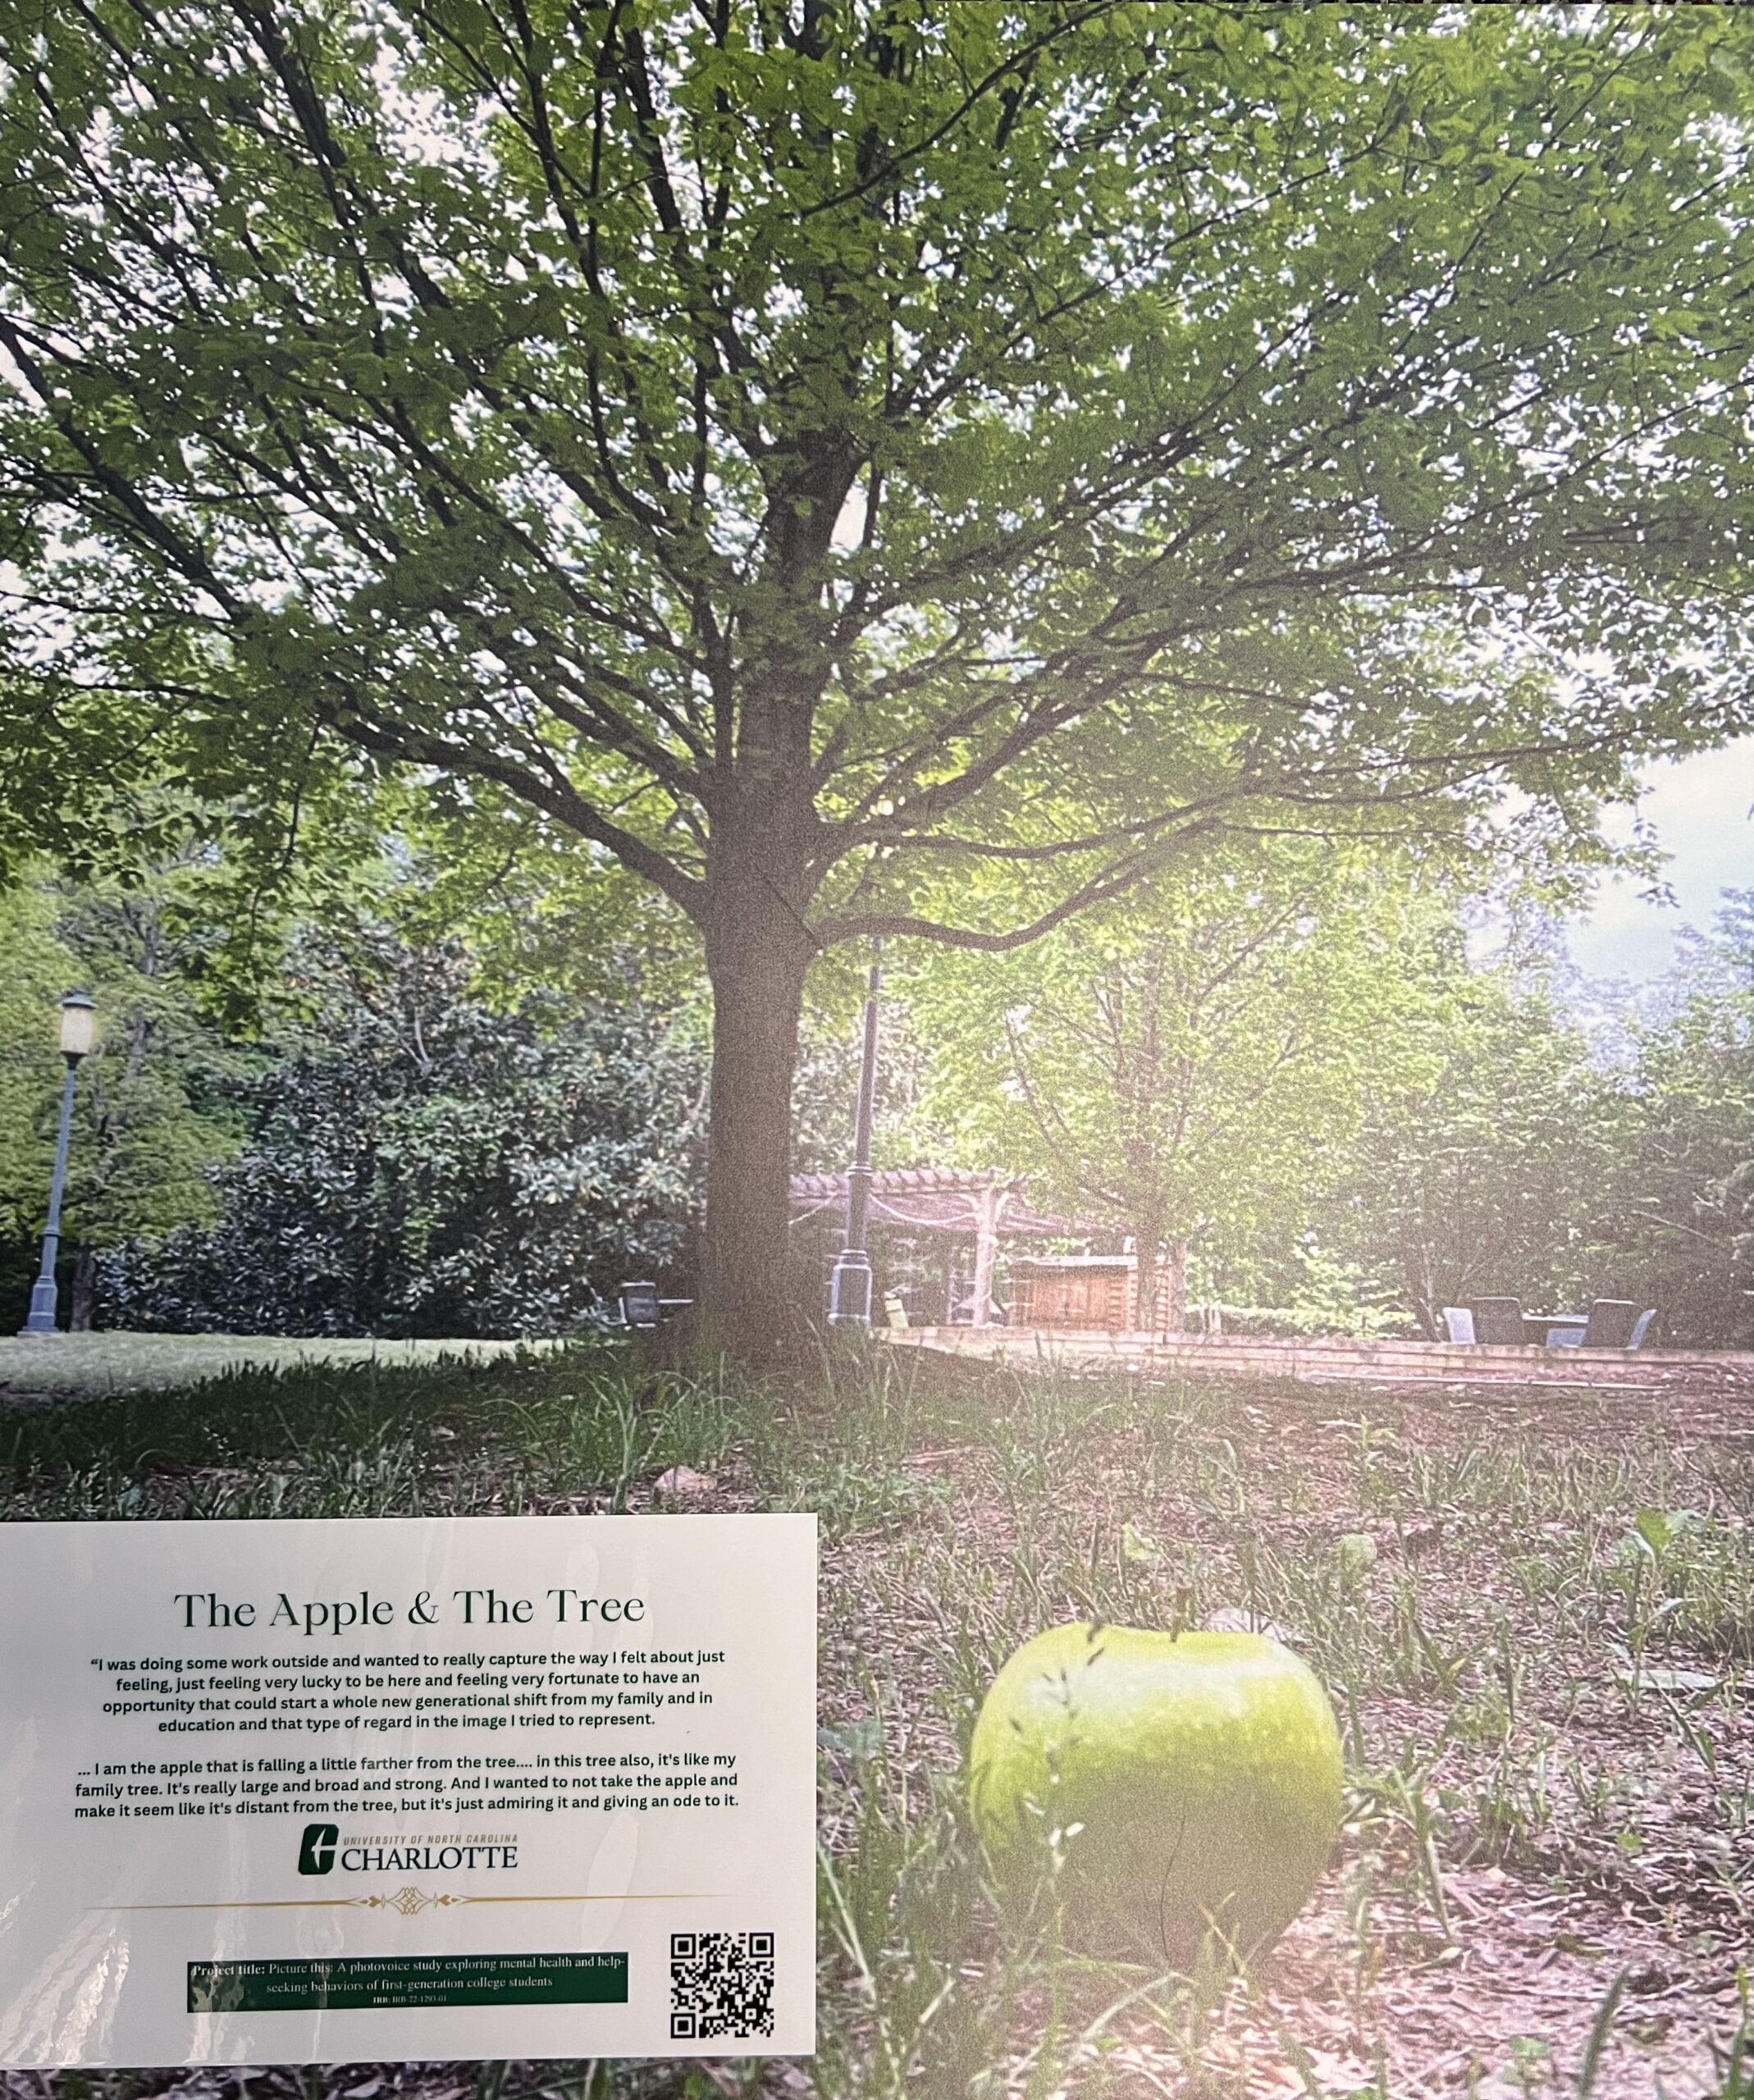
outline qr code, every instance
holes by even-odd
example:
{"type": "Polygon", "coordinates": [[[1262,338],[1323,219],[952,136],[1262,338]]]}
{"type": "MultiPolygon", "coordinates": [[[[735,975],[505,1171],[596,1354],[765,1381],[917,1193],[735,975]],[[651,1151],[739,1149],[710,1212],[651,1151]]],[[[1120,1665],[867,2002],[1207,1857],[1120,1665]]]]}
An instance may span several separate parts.
{"type": "Polygon", "coordinates": [[[677,2040],[771,2038],[774,2033],[774,1934],[770,1932],[736,1933],[706,1931],[671,1934],[671,2038],[677,2040]]]}

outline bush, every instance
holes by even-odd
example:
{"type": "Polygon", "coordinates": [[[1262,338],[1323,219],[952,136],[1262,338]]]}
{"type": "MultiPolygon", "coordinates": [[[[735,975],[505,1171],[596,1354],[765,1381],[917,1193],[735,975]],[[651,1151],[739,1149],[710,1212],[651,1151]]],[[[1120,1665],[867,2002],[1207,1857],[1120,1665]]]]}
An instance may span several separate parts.
{"type": "Polygon", "coordinates": [[[674,1283],[684,1271],[699,1191],[697,1130],[703,1121],[703,1055],[692,1034],[637,1003],[563,1020],[540,1000],[500,1015],[469,995],[467,959],[454,947],[414,953],[385,935],[365,961],[308,952],[299,960],[307,1016],[273,1043],[274,1059],[243,1086],[249,1131],[239,1155],[215,1172],[220,1221],[122,1246],[102,1258],[98,1300],[103,1324],[144,1329],[327,1335],[517,1335],[577,1331],[600,1321],[630,1272],[674,1283]]]}

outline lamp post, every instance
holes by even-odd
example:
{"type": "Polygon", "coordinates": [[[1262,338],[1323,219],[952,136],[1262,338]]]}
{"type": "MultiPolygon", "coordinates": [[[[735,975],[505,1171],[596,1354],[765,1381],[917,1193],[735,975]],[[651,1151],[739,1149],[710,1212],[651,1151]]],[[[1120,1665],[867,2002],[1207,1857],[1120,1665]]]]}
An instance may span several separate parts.
{"type": "Polygon", "coordinates": [[[866,1245],[869,1203],[872,1176],[870,1158],[876,1070],[881,943],[875,946],[864,1014],[864,1036],[856,1119],[854,1161],[848,1171],[846,1240],[832,1273],[829,1291],[829,1324],[870,1329],[873,1279],[866,1245]]]}
{"type": "Polygon", "coordinates": [[[95,1018],[94,1002],[85,992],[68,993],[61,1002],[60,1049],[67,1066],[62,1098],[46,1230],[43,1235],[39,1274],[33,1287],[28,1317],[20,1333],[29,1335],[59,1333],[57,1322],[57,1294],[55,1271],[60,1236],[60,1223],[77,1066],[94,1045],[95,1018]]]}

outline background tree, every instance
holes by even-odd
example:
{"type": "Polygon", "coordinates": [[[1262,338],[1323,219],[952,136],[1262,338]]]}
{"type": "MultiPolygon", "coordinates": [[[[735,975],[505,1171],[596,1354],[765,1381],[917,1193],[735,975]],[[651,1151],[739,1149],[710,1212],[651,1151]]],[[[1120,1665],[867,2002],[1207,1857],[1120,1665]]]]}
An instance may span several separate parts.
{"type": "Polygon", "coordinates": [[[54,1118],[65,1068],[57,1050],[59,998],[79,981],[79,965],[56,937],[54,903],[45,889],[32,884],[0,892],[0,941],[8,961],[0,984],[0,1243],[7,1309],[16,1307],[14,1330],[23,1318],[44,1221],[53,1148],[54,1118]]]}
{"type": "Polygon", "coordinates": [[[39,867],[0,898],[0,933],[10,964],[0,1008],[0,1284],[22,1317],[44,1217],[63,1066],[56,1049],[58,998],[75,985],[93,992],[100,1018],[96,1048],[80,1068],[63,1226],[64,1323],[79,1328],[93,1324],[95,1265],[102,1250],[139,1235],[213,1217],[216,1209],[208,1171],[235,1141],[236,1120],[225,1093],[240,1060],[202,1014],[190,978],[199,938],[188,922],[190,868],[138,869],[130,884],[51,879],[39,867]]]}
{"type": "Polygon", "coordinates": [[[1189,1249],[1207,1235],[1232,1253],[1269,1232],[1295,1241],[1322,1177],[1318,1160],[1345,1151],[1354,1133],[1369,1074],[1391,1035],[1400,955],[1419,905],[1403,869],[1283,841],[1272,853],[1222,859],[1131,894],[1124,910],[1094,915],[1013,957],[937,962],[915,993],[916,1017],[939,1050],[928,1101],[948,1121],[969,1160],[1033,1171],[1065,1210],[1132,1236],[1135,1247],[1139,1325],[1178,1330],[1185,1324],[1189,1249]]]}
{"type": "Polygon", "coordinates": [[[1604,1193],[1609,1206],[1597,1228],[1620,1289],[1658,1307],[1669,1335],[1683,1340],[1744,1348],[1754,1341],[1754,891],[1727,891],[1714,935],[1689,938],[1669,980],[1669,1011],[1634,1028],[1634,1058],[1628,1077],[1629,1136],[1604,1193]]]}
{"type": "Polygon", "coordinates": [[[1030,939],[1223,829],[1461,821],[1509,783],[1574,838],[1632,753],[1711,741],[1744,718],[1736,632],[1747,390],[1741,312],[1753,223],[1741,135],[1754,28],[1738,11],[1318,8],[1045,0],[1003,9],[926,0],[599,0],[508,7],[469,0],[193,0],[164,15],[119,0],[14,0],[0,31],[0,313],[7,553],[29,573],[7,733],[11,783],[39,841],[80,837],[86,816],[60,783],[124,782],[136,750],[212,794],[272,874],[299,815],[344,799],[346,769],[407,769],[459,812],[508,805],[651,884],[698,929],[715,1007],[706,1285],[719,1337],[754,1354],[774,1344],[798,1007],[812,956],[868,933],[910,934],[991,951],[1030,939]]]}
{"type": "Polygon", "coordinates": [[[66,1317],[73,1330],[93,1325],[98,1265],[103,1252],[142,1235],[210,1222],[217,1213],[210,1172],[234,1148],[240,1130],[232,1087],[246,1066],[247,1052],[226,1041],[198,1002],[202,954],[213,936],[200,894],[209,869],[190,850],[139,870],[126,883],[110,878],[56,884],[58,931],[78,963],[78,980],[93,992],[102,1020],[97,1050],[81,1066],[76,1143],[70,1157],[67,1228],[75,1251],[66,1317]]]}
{"type": "Polygon", "coordinates": [[[1464,929],[1455,923],[1430,926],[1400,956],[1405,998],[1360,1090],[1357,1140],[1326,1166],[1311,1211],[1322,1242],[1393,1291],[1428,1338],[1441,1338],[1441,1308],[1485,1295],[1519,1295],[1532,1308],[1564,1309],[1610,1292],[1599,1265],[1601,1226],[1630,1126],[1619,1078],[1593,1055],[1588,1035],[1539,973],[1529,979],[1511,966],[1471,964],[1464,929]]]}

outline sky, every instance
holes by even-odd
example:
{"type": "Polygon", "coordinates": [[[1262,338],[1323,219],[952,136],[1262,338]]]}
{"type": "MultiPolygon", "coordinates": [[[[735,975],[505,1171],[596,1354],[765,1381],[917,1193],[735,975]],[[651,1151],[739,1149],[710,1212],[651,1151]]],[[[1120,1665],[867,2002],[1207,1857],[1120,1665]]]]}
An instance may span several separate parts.
{"type": "MultiPolygon", "coordinates": [[[[1670,856],[1665,874],[1678,902],[1665,907],[1643,902],[1637,883],[1603,883],[1590,911],[1569,927],[1569,941],[1573,960],[1587,975],[1645,981],[1660,975],[1674,960],[1675,933],[1684,924],[1708,931],[1724,887],[1754,888],[1754,739],[1747,737],[1720,750],[1646,767],[1642,814],[1656,829],[1660,844],[1670,856]]],[[[1630,837],[1631,812],[1616,811],[1608,829],[1618,838],[1630,837]]]]}

